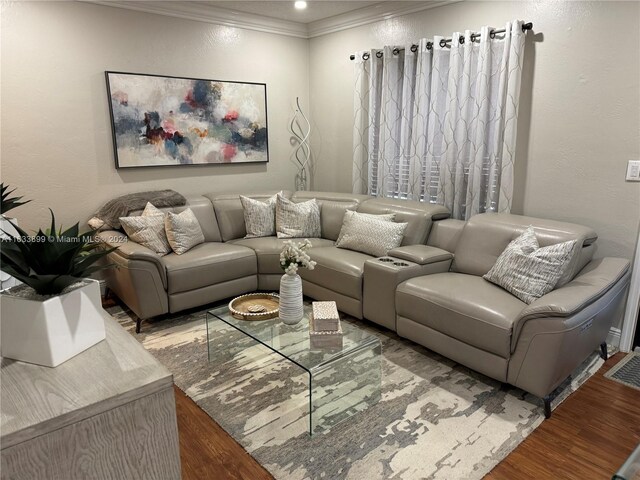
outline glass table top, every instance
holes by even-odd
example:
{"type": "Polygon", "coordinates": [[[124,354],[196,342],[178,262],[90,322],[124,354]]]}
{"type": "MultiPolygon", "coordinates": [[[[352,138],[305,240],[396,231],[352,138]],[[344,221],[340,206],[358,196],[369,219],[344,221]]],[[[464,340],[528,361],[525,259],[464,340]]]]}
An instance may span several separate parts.
{"type": "Polygon", "coordinates": [[[379,343],[379,338],[345,321],[341,322],[342,332],[341,344],[316,346],[309,333],[309,319],[312,309],[311,305],[305,304],[304,317],[297,325],[286,325],[278,318],[266,320],[254,320],[250,321],[237,319],[231,315],[227,306],[222,306],[211,310],[207,313],[213,316],[249,336],[308,371],[321,369],[332,362],[361,349],[372,347],[379,343]]]}

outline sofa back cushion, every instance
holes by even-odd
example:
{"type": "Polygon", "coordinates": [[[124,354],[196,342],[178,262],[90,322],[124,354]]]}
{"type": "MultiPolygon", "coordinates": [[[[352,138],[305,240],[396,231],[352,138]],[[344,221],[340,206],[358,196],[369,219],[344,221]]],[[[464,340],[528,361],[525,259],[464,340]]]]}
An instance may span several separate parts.
{"type": "Polygon", "coordinates": [[[456,247],[452,270],[457,272],[474,275],[483,276],[490,270],[510,242],[522,234],[529,226],[533,226],[539,245],[543,247],[568,241],[576,240],[579,247],[575,249],[575,254],[565,272],[556,284],[556,288],[568,283],[593,256],[594,248],[590,246],[597,240],[597,235],[591,228],[575,224],[524,216],[508,214],[485,213],[474,216],[466,223],[456,247]]]}
{"type": "Polygon", "coordinates": [[[362,201],[372,198],[366,195],[309,191],[298,191],[293,194],[291,200],[297,203],[303,202],[315,198],[320,207],[321,225],[321,234],[323,238],[335,241],[338,238],[343,221],[345,212],[348,210],[354,211],[362,201]]]}
{"type": "MultiPolygon", "coordinates": [[[[244,238],[246,234],[246,229],[244,215],[244,210],[240,198],[240,194],[250,198],[265,201],[280,191],[278,190],[257,193],[243,193],[245,192],[223,194],[217,193],[212,193],[204,195],[212,202],[215,213],[217,220],[222,241],[226,242],[235,239],[244,238]]],[[[282,194],[287,198],[291,197],[291,191],[283,191],[282,194]]]]}
{"type": "Polygon", "coordinates": [[[396,213],[395,222],[405,222],[408,224],[403,237],[402,246],[420,244],[425,244],[430,232],[433,220],[447,219],[451,214],[446,208],[440,205],[408,200],[387,198],[372,198],[361,202],[356,211],[360,213],[381,214],[396,213]]]}
{"type": "MultiPolygon", "coordinates": [[[[165,213],[169,212],[180,213],[184,211],[188,208],[192,210],[199,223],[205,238],[205,242],[221,242],[221,237],[220,232],[212,204],[207,197],[199,195],[187,196],[187,202],[185,206],[176,207],[160,208],[159,210],[165,213]]],[[[131,216],[141,215],[143,210],[131,212],[131,216]]]]}

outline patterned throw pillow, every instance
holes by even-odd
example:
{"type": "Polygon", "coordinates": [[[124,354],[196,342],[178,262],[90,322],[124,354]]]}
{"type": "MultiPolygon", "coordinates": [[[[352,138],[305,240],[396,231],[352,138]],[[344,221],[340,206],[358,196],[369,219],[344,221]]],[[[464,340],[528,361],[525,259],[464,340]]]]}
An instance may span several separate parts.
{"type": "Polygon", "coordinates": [[[388,251],[401,245],[405,231],[407,227],[408,223],[397,223],[389,219],[387,215],[379,215],[365,214],[354,212],[346,212],[339,238],[336,243],[336,247],[358,251],[379,257],[386,255],[388,251]]]}
{"type": "Polygon", "coordinates": [[[169,243],[174,252],[179,255],[186,252],[195,246],[205,241],[203,232],[195,215],[191,209],[189,208],[178,214],[169,212],[165,219],[165,228],[169,243]]]}
{"type": "Polygon", "coordinates": [[[276,229],[278,238],[319,238],[321,234],[320,209],[315,199],[299,203],[292,202],[278,193],[276,203],[276,229]]]}
{"type": "Polygon", "coordinates": [[[242,195],[239,196],[243,207],[246,231],[247,232],[244,238],[253,238],[271,236],[275,235],[275,220],[277,193],[265,201],[256,200],[242,195]]]}
{"type": "Polygon", "coordinates": [[[553,289],[568,267],[573,257],[577,241],[574,240],[540,248],[533,227],[530,226],[522,235],[510,242],[488,273],[483,278],[503,288],[521,300],[528,304],[548,293],[553,289]]]}
{"type": "Polygon", "coordinates": [[[384,214],[372,214],[360,213],[353,211],[348,211],[344,214],[342,226],[338,237],[336,240],[336,244],[339,244],[341,242],[345,224],[349,222],[355,213],[356,214],[361,217],[369,217],[380,220],[393,222],[395,219],[396,213],[384,214]]]}
{"type": "Polygon", "coordinates": [[[150,203],[148,203],[140,216],[120,217],[120,222],[128,236],[131,240],[150,249],[160,255],[165,255],[172,251],[165,230],[165,225],[164,220],[165,214],[150,203]]]}

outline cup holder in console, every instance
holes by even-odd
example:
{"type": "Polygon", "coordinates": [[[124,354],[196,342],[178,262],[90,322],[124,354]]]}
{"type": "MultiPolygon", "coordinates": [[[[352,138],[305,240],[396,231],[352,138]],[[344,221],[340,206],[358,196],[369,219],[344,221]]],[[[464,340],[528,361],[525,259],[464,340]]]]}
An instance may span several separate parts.
{"type": "Polygon", "coordinates": [[[409,266],[409,264],[405,262],[393,262],[393,265],[396,266],[401,267],[405,267],[409,266]]]}
{"type": "Polygon", "coordinates": [[[395,261],[391,258],[385,257],[381,257],[383,258],[378,258],[378,261],[385,262],[393,262],[395,261]]]}

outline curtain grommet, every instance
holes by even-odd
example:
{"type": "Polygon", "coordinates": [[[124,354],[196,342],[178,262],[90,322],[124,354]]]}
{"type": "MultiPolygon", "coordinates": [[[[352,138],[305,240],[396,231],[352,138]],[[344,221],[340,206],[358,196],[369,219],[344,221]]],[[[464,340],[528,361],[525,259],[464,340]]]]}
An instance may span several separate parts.
{"type": "Polygon", "coordinates": [[[394,48],[392,51],[393,55],[398,55],[400,51],[398,48],[394,48]]]}
{"type": "Polygon", "coordinates": [[[370,58],[370,54],[366,52],[364,54],[363,52],[362,59],[364,60],[368,60],[370,58]]]}
{"type": "Polygon", "coordinates": [[[442,48],[445,48],[447,44],[446,40],[445,39],[441,39],[439,42],[439,46],[442,48]]]}
{"type": "Polygon", "coordinates": [[[465,43],[465,39],[464,35],[460,35],[459,38],[459,42],[461,45],[465,43]]]}

